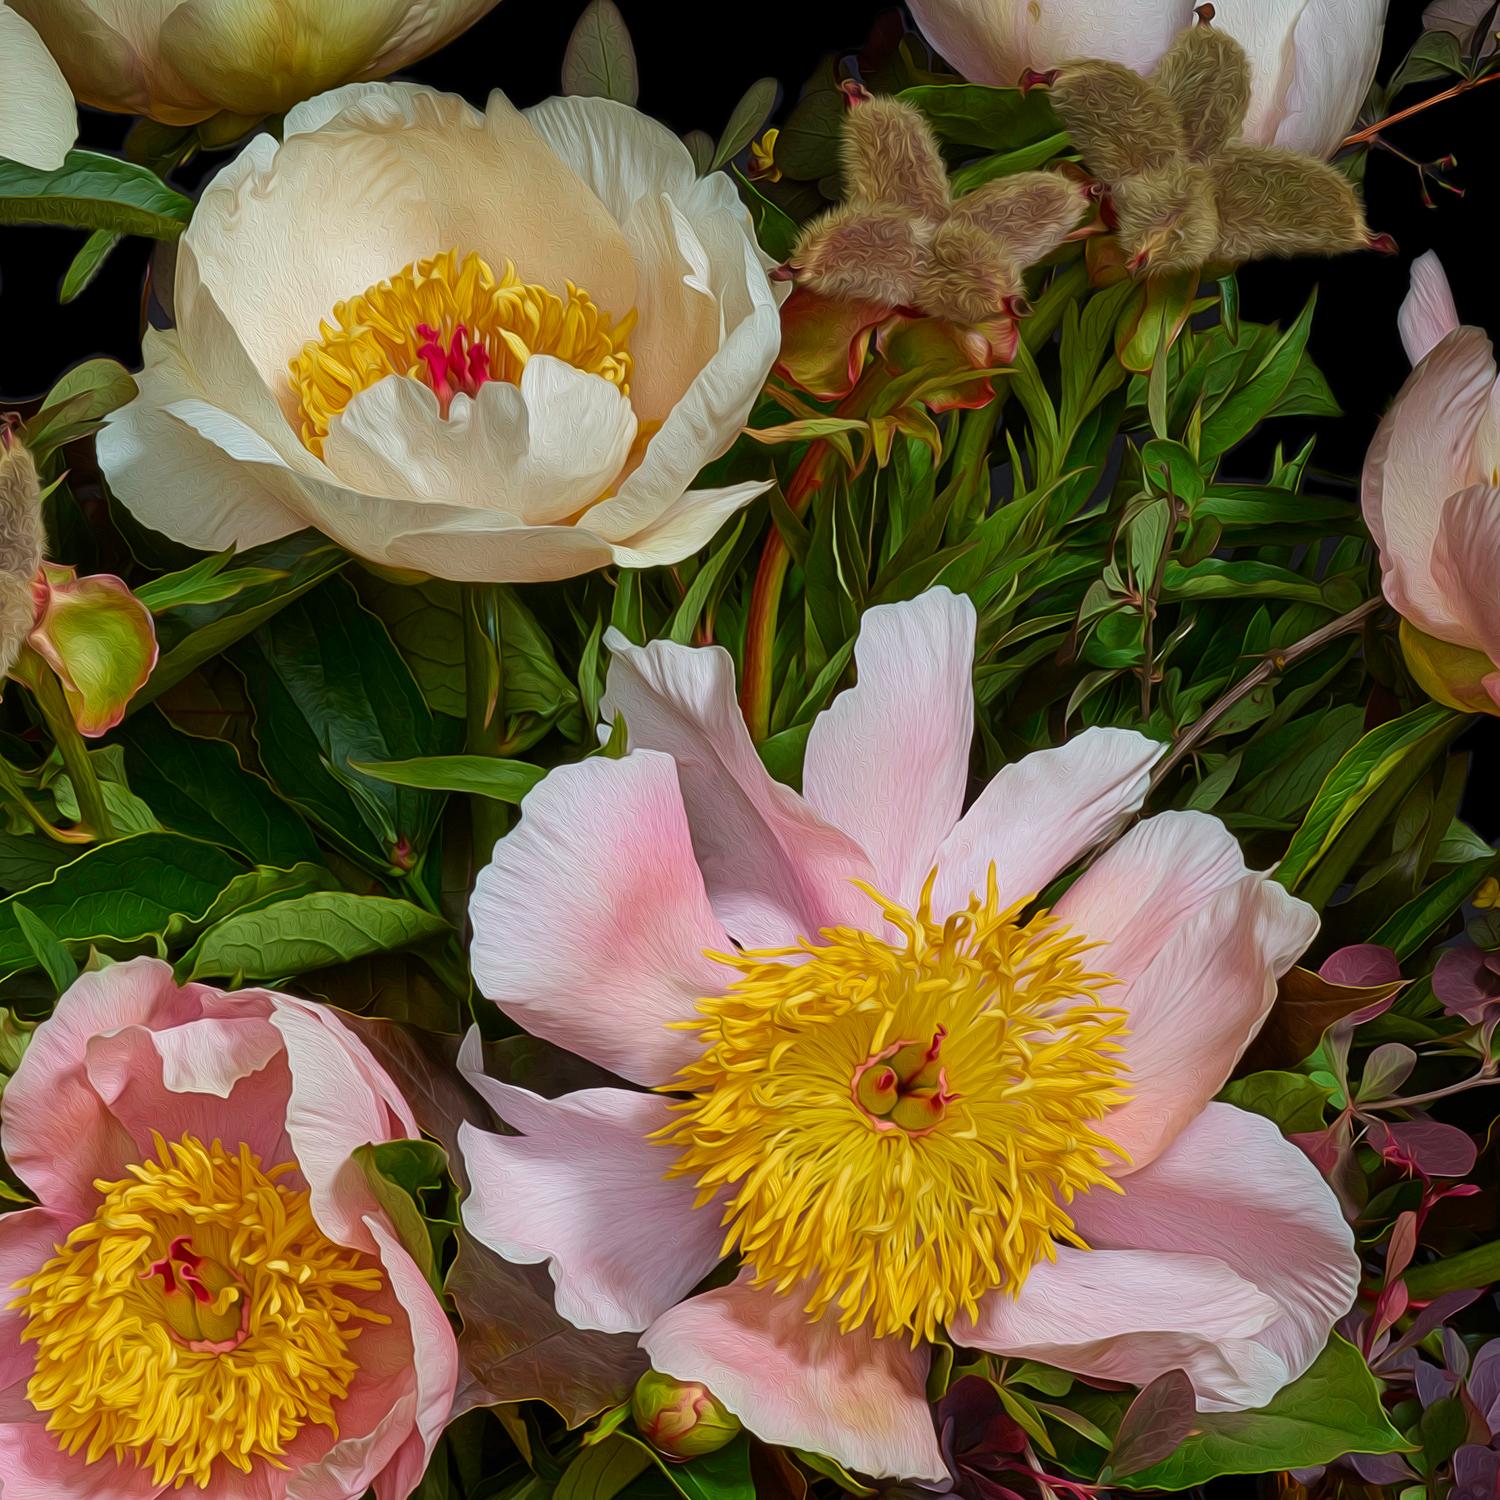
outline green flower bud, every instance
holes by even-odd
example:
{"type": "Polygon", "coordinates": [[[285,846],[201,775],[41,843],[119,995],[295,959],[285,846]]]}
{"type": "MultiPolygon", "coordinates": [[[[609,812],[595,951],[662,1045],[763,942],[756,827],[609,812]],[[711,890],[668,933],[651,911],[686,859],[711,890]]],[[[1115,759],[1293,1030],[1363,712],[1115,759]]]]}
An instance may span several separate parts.
{"type": "Polygon", "coordinates": [[[650,1369],[638,1382],[632,1397],[632,1414],[638,1430],[661,1452],[677,1458],[693,1458],[711,1453],[727,1445],[741,1431],[741,1423],[702,1384],[680,1381],[650,1369]]]}

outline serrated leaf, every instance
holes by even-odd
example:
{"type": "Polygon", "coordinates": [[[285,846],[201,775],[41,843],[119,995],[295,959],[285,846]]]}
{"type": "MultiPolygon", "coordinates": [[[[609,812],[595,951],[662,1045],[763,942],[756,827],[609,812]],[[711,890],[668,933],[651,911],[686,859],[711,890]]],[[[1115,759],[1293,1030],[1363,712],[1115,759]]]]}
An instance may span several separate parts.
{"type": "Polygon", "coordinates": [[[564,56],[561,79],[563,92],[567,94],[608,98],[632,106],[638,101],[639,81],[635,51],[625,20],[614,0],[590,0],[571,34],[564,56]]]}
{"type": "Polygon", "coordinates": [[[180,236],[192,216],[193,202],[175,191],[145,167],[91,151],[71,149],[60,168],[48,172],[0,158],[0,223],[43,223],[170,240],[180,236]]]}
{"type": "Polygon", "coordinates": [[[197,946],[190,978],[216,977],[243,980],[271,979],[315,970],[372,954],[406,947],[450,932],[443,918],[407,902],[388,897],[358,895],[347,891],[322,891],[232,915],[205,931],[197,946]]]}

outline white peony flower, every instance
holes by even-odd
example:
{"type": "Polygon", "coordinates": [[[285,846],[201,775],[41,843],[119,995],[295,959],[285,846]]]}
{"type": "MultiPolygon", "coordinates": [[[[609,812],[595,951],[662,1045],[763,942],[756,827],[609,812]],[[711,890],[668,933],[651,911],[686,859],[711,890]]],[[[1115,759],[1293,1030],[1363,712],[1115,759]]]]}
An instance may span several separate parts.
{"type": "Polygon", "coordinates": [[[57,170],[77,137],[77,120],[72,94],[59,68],[37,33],[19,13],[0,0],[0,156],[41,170],[57,170]]]}
{"type": "Polygon", "coordinates": [[[100,461],[116,494],[144,523],[196,548],[248,547],[313,525],[364,559],[462,581],[562,579],[614,562],[635,567],[674,562],[699,547],[765,483],[690,490],[699,469],[728,449],[745,420],[780,346],[777,301],[745,210],[725,175],[698,177],[687,149],[667,129],[625,106],[596,98],[556,98],[522,114],[497,92],[483,114],[456,97],[413,86],[369,84],[334,91],[289,112],[282,143],[262,134],[211,182],[178,249],[174,331],[147,334],[139,397],[116,414],[98,440],[100,461]]]}

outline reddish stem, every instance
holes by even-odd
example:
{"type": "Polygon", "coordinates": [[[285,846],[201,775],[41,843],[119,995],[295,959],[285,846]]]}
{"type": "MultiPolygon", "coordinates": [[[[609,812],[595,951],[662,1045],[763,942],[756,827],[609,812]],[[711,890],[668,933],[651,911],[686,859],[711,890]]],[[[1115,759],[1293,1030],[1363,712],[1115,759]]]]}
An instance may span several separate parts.
{"type": "Polygon", "coordinates": [[[1382,131],[1440,103],[1445,102],[1500,78],[1500,73],[1492,73],[1481,77],[1467,79],[1422,101],[1410,106],[1347,136],[1341,143],[1342,149],[1372,140],[1382,131]]]}

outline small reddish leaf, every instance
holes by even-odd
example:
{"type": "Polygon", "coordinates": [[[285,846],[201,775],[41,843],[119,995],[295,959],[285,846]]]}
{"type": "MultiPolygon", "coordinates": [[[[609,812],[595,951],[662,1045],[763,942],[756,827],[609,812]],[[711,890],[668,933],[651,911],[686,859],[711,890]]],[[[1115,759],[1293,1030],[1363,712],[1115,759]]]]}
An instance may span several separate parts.
{"type": "Polygon", "coordinates": [[[1196,1404],[1190,1380],[1182,1370],[1171,1370],[1160,1375],[1142,1390],[1132,1403],[1121,1422],[1105,1467],[1110,1476],[1117,1479],[1144,1469],[1165,1459],[1190,1435],[1196,1416],[1196,1404]]]}
{"type": "Polygon", "coordinates": [[[795,385],[822,400],[837,400],[848,394],[861,373],[875,329],[893,311],[884,305],[866,302],[836,301],[798,286],[781,308],[782,342],[776,370],[795,385]]]}
{"type": "Polygon", "coordinates": [[[1477,1147],[1471,1137],[1457,1127],[1429,1119],[1389,1122],[1376,1120],[1370,1126],[1366,1139],[1389,1163],[1425,1177],[1464,1177],[1471,1171],[1477,1159],[1477,1147]]]}
{"type": "Polygon", "coordinates": [[[1241,1074],[1296,1065],[1314,1051],[1328,1028],[1346,1017],[1357,1024],[1378,1014],[1392,1002],[1405,982],[1400,980],[1369,986],[1350,986],[1334,983],[1308,969],[1293,967],[1280,981],[1277,999],[1267,1021],[1236,1071],[1241,1074]]]}
{"type": "Polygon", "coordinates": [[[1382,945],[1366,943],[1343,947],[1330,955],[1318,969],[1319,976],[1333,984],[1345,987],[1368,987],[1401,982],[1399,962],[1391,949],[1382,945]]]}

